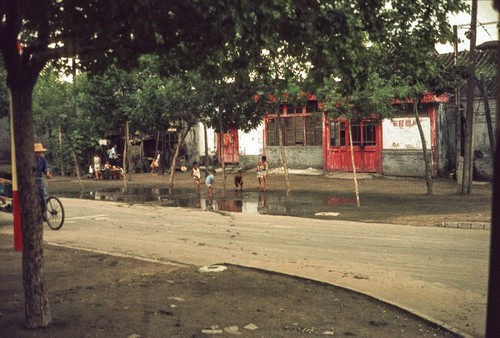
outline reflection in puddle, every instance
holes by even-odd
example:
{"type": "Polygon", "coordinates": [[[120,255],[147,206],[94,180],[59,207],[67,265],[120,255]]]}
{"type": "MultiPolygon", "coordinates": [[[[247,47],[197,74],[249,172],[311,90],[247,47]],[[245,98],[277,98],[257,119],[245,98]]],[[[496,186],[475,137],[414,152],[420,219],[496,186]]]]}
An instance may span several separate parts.
{"type": "Polygon", "coordinates": [[[224,191],[218,190],[214,197],[207,197],[205,190],[198,194],[190,189],[176,189],[174,195],[170,195],[167,189],[159,188],[122,187],[97,190],[84,193],[58,192],[59,196],[65,197],[100,200],[104,201],[117,201],[133,203],[153,203],[157,205],[200,209],[204,210],[234,212],[253,214],[286,215],[291,216],[314,217],[317,213],[323,215],[339,211],[339,206],[344,205],[354,204],[357,199],[316,192],[294,192],[289,200],[283,192],[236,191],[230,190],[224,191]]]}
{"type": "Polygon", "coordinates": [[[338,205],[347,204],[356,203],[356,199],[354,198],[350,198],[332,197],[326,197],[325,200],[325,205],[338,205]]]}

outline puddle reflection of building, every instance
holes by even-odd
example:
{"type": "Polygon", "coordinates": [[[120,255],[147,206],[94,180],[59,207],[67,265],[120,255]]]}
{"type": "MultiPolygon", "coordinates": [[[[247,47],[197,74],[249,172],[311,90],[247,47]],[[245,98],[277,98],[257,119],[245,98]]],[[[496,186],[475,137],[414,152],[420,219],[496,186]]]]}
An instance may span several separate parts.
{"type": "Polygon", "coordinates": [[[269,206],[266,192],[264,192],[260,191],[259,193],[258,202],[257,211],[262,214],[268,214],[269,212],[269,206]]]}
{"type": "Polygon", "coordinates": [[[325,205],[338,205],[355,203],[357,199],[353,198],[349,198],[335,197],[328,196],[330,197],[325,197],[324,202],[325,205]]]}

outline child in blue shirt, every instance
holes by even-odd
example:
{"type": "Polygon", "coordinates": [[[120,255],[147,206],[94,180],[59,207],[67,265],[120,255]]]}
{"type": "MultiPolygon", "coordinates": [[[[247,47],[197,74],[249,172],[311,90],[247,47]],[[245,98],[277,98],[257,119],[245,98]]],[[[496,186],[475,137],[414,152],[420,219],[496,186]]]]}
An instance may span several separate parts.
{"type": "Polygon", "coordinates": [[[208,196],[213,196],[214,192],[213,186],[215,178],[215,171],[213,171],[206,177],[205,182],[208,192],[208,196]]]}

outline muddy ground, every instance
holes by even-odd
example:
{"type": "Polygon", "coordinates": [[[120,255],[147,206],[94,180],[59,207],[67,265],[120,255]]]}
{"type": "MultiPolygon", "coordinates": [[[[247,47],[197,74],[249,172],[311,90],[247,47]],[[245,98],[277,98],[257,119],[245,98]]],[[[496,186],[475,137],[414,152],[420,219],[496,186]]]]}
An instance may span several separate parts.
{"type": "MultiPolygon", "coordinates": [[[[47,283],[53,321],[47,329],[27,330],[23,327],[24,315],[22,281],[21,254],[12,251],[12,237],[1,235],[0,240],[0,332],[2,337],[206,337],[210,336],[279,337],[327,336],[342,337],[447,337],[455,335],[399,309],[362,295],[332,286],[290,277],[231,266],[223,272],[199,273],[196,267],[167,265],[49,246],[45,247],[47,283]]],[[[488,183],[474,185],[472,195],[458,195],[453,181],[443,179],[434,181],[434,196],[426,196],[425,181],[418,179],[398,179],[377,177],[359,181],[361,208],[353,204],[335,205],[340,214],[337,219],[404,224],[423,226],[456,222],[490,222],[491,187],[488,183]]],[[[292,175],[292,191],[333,192],[338,198],[353,198],[354,186],[352,181],[319,176],[292,175]]],[[[138,174],[133,176],[128,186],[167,188],[167,175],[138,174]]],[[[57,176],[49,184],[50,193],[81,189],[77,180],[57,176]]],[[[96,181],[87,179],[83,181],[83,191],[121,186],[123,181],[96,181]]],[[[285,186],[283,175],[270,174],[269,191],[284,194],[285,186]]],[[[178,172],[176,176],[175,187],[194,187],[189,174],[178,172]]],[[[257,186],[254,173],[245,173],[245,192],[254,190],[257,186]]],[[[216,188],[220,197],[222,188],[221,175],[217,175],[216,188]]],[[[231,188],[229,179],[226,187],[231,188]]]]}
{"type": "MultiPolygon", "coordinates": [[[[339,213],[334,219],[368,222],[377,222],[420,226],[453,225],[458,222],[489,223],[491,219],[491,200],[492,188],[490,182],[474,182],[471,194],[458,194],[456,182],[445,177],[433,180],[433,196],[428,196],[425,180],[417,178],[399,178],[359,174],[358,184],[360,207],[357,207],[354,181],[349,174],[329,174],[315,175],[291,174],[290,179],[292,200],[295,196],[308,198],[322,195],[323,208],[318,210],[339,213]]],[[[125,186],[123,181],[109,181],[82,179],[81,186],[75,178],[57,177],[49,183],[49,191],[54,194],[81,191],[82,195],[89,192],[125,186]]],[[[169,175],[144,173],[132,175],[127,185],[130,188],[149,188],[162,191],[165,197],[169,183],[169,175]]],[[[270,172],[268,190],[266,194],[273,203],[286,203],[286,186],[284,174],[270,172]]],[[[244,174],[244,187],[243,198],[261,198],[264,194],[258,192],[256,174],[252,171],[248,171],[244,174]]],[[[174,196],[177,191],[192,191],[191,195],[195,196],[194,184],[189,174],[177,171],[174,177],[174,196]]],[[[216,192],[215,201],[235,193],[232,184],[232,175],[228,175],[226,182],[226,193],[223,193],[223,180],[222,175],[219,171],[216,176],[215,186],[216,192]]],[[[315,207],[303,202],[304,214],[315,207]]],[[[206,197],[206,189],[202,183],[202,197],[206,197]]],[[[293,216],[302,216],[299,212],[293,216]]],[[[314,216],[314,211],[308,214],[314,216]]]]}

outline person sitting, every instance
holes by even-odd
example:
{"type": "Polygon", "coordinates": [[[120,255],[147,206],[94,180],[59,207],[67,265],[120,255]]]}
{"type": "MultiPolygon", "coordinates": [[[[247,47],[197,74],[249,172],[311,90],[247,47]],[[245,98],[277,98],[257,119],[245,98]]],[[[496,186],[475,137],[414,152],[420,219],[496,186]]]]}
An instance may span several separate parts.
{"type": "Polygon", "coordinates": [[[103,176],[104,177],[102,178],[107,180],[111,178],[111,173],[112,167],[109,161],[106,161],[105,165],[104,163],[103,173],[102,171],[103,176]]]}

